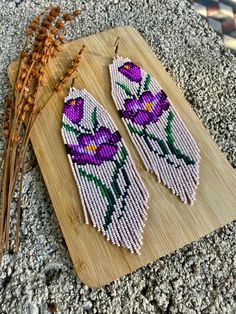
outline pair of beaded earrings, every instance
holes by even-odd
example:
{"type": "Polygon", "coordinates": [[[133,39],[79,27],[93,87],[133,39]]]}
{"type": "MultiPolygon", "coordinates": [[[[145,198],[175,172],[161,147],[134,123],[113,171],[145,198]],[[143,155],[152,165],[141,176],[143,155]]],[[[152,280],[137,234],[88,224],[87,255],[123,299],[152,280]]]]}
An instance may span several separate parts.
{"type": "MultiPolygon", "coordinates": [[[[80,194],[86,225],[90,218],[94,227],[115,245],[125,247],[131,251],[139,254],[142,243],[142,234],[147,216],[148,199],[149,195],[136,168],[129,152],[114,123],[109,115],[102,107],[85,89],[77,90],[71,86],[69,94],[65,99],[61,131],[71,167],[80,194]]],[[[199,148],[165,93],[152,76],[128,59],[117,56],[118,44],[114,60],[109,66],[113,99],[116,106],[134,144],[147,170],[155,174],[158,180],[168,187],[183,202],[193,204],[196,194],[195,190],[199,180],[199,148]]]]}

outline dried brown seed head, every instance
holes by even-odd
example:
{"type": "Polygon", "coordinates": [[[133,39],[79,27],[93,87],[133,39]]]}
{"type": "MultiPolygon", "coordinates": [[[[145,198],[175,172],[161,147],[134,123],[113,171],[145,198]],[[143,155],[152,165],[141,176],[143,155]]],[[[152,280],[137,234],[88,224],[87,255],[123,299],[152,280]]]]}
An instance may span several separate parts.
{"type": "Polygon", "coordinates": [[[5,129],[7,130],[4,130],[4,133],[3,131],[5,139],[8,140],[9,136],[9,132],[10,134],[9,130],[5,129]]]}
{"type": "Polygon", "coordinates": [[[53,43],[54,48],[55,47],[59,47],[60,46],[60,42],[58,40],[54,40],[53,43]]]}
{"type": "Polygon", "coordinates": [[[46,65],[48,58],[46,56],[42,56],[41,60],[40,61],[42,65],[46,65]]]}
{"type": "Polygon", "coordinates": [[[23,122],[25,121],[25,113],[23,113],[19,115],[19,120],[23,122]]]}
{"type": "Polygon", "coordinates": [[[63,20],[67,22],[67,21],[71,21],[72,20],[72,16],[71,15],[67,13],[68,14],[64,14],[63,16],[63,20]]]}
{"type": "Polygon", "coordinates": [[[57,46],[59,47],[55,47],[55,52],[60,52],[62,50],[61,46],[57,46]]]}
{"type": "Polygon", "coordinates": [[[66,73],[65,75],[70,77],[73,73],[74,71],[74,69],[70,68],[66,73]]]}
{"type": "Polygon", "coordinates": [[[60,83],[58,83],[55,87],[54,89],[57,93],[59,91],[60,87],[60,83]]]}
{"type": "Polygon", "coordinates": [[[28,27],[26,30],[26,34],[29,36],[33,34],[35,32],[30,28],[28,27]]]}
{"type": "Polygon", "coordinates": [[[38,25],[40,21],[40,16],[36,16],[32,21],[31,23],[33,24],[37,24],[38,25]]]}
{"type": "Polygon", "coordinates": [[[38,72],[39,72],[40,76],[41,75],[45,73],[45,67],[41,67],[38,72]]]}
{"type": "Polygon", "coordinates": [[[30,111],[31,107],[30,105],[26,104],[24,107],[23,111],[26,112],[30,111]]]}
{"type": "Polygon", "coordinates": [[[81,58],[81,56],[79,55],[75,57],[74,57],[72,61],[72,64],[75,65],[80,62],[81,58]]]}
{"type": "Polygon", "coordinates": [[[23,59],[27,57],[28,56],[27,52],[23,51],[21,51],[20,56],[21,59],[23,59]]]}
{"type": "Polygon", "coordinates": [[[35,32],[38,26],[37,24],[34,24],[30,25],[29,29],[33,31],[34,32],[35,32]]]}
{"type": "Polygon", "coordinates": [[[21,73],[21,78],[22,80],[26,77],[27,73],[28,72],[23,71],[25,72],[21,73]]]}
{"type": "Polygon", "coordinates": [[[54,7],[50,10],[49,15],[52,15],[50,16],[55,17],[59,16],[60,12],[60,7],[54,7]]]}
{"type": "Polygon", "coordinates": [[[48,17],[47,15],[45,19],[51,23],[54,19],[55,18],[51,15],[48,15],[48,17]]]}
{"type": "Polygon", "coordinates": [[[39,51],[39,47],[38,46],[34,46],[33,48],[33,52],[38,52],[39,51]]]}
{"type": "Polygon", "coordinates": [[[19,134],[16,133],[12,135],[12,142],[17,143],[19,142],[20,138],[19,134]]]}
{"type": "Polygon", "coordinates": [[[46,29],[50,29],[51,25],[51,24],[48,20],[44,20],[42,24],[42,27],[43,25],[46,29]]]}
{"type": "Polygon", "coordinates": [[[9,120],[8,122],[6,117],[3,124],[3,129],[5,130],[9,129],[9,120]]]}
{"type": "Polygon", "coordinates": [[[38,85],[42,85],[43,83],[43,77],[41,75],[38,79],[38,85]]]}
{"type": "Polygon", "coordinates": [[[59,34],[58,33],[58,32],[57,28],[52,26],[50,29],[50,32],[55,35],[59,34]]]}
{"type": "Polygon", "coordinates": [[[36,19],[35,17],[29,25],[28,24],[27,31],[29,33],[33,33],[37,28],[39,24],[40,19],[38,18],[40,17],[36,17],[36,19]]]}
{"type": "Polygon", "coordinates": [[[32,58],[34,61],[38,61],[40,58],[40,54],[36,52],[33,52],[32,54],[32,58]]]}
{"type": "Polygon", "coordinates": [[[73,14],[75,16],[77,16],[81,14],[81,10],[79,9],[78,9],[74,11],[73,14]]]}
{"type": "Polygon", "coordinates": [[[52,58],[55,58],[58,54],[58,52],[57,51],[53,51],[53,53],[51,55],[52,58]]]}
{"type": "Polygon", "coordinates": [[[48,30],[44,27],[40,27],[39,32],[41,34],[45,34],[47,31],[48,30]]]}
{"type": "Polygon", "coordinates": [[[36,35],[35,40],[36,41],[43,41],[45,38],[45,34],[42,34],[40,33],[36,35]]]}
{"type": "Polygon", "coordinates": [[[63,34],[59,34],[58,37],[58,38],[62,43],[64,40],[64,35],[63,34]]]}
{"type": "Polygon", "coordinates": [[[64,29],[64,24],[62,20],[57,20],[55,24],[56,28],[60,29],[64,29]]]}
{"type": "Polygon", "coordinates": [[[46,39],[45,43],[44,44],[45,47],[49,47],[51,44],[52,40],[50,39],[46,39]]]}
{"type": "Polygon", "coordinates": [[[21,82],[17,82],[16,86],[16,90],[18,90],[18,91],[22,89],[23,85],[23,83],[21,82]]]}

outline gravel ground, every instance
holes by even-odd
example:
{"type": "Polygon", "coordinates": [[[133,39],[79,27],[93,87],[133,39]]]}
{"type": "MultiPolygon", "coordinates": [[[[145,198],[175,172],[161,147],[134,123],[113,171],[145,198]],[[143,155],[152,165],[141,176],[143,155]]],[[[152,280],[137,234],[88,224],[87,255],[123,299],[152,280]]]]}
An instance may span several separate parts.
{"type": "MultiPolygon", "coordinates": [[[[232,223],[206,237],[100,289],[91,289],[81,283],[74,273],[71,262],[38,167],[36,166],[26,175],[23,193],[22,245],[20,254],[16,259],[12,253],[5,255],[2,269],[0,273],[0,313],[49,313],[57,309],[58,313],[178,313],[236,313],[236,223],[232,223]]],[[[100,1],[90,0],[79,3],[87,9],[81,16],[79,24],[68,35],[69,40],[119,25],[132,25],[140,31],[155,51],[177,83],[179,87],[234,168],[236,167],[236,60],[224,46],[218,37],[200,16],[196,15],[189,3],[185,1],[167,0],[158,1],[154,0],[106,0],[100,1]]],[[[0,0],[0,51],[1,55],[0,70],[0,96],[2,100],[9,87],[6,72],[6,65],[15,59],[23,40],[23,29],[27,19],[32,17],[50,3],[48,0],[18,1],[0,0]]],[[[54,1],[65,9],[74,9],[78,1],[54,1]]],[[[0,117],[2,123],[2,113],[0,117]]]]}

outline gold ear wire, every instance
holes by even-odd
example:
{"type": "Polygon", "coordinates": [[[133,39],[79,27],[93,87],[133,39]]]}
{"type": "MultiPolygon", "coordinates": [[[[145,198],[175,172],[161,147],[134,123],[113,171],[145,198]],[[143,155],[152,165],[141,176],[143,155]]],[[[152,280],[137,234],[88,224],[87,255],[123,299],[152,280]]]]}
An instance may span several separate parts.
{"type": "Polygon", "coordinates": [[[118,36],[114,44],[115,50],[114,49],[115,57],[116,58],[118,54],[118,52],[120,41],[120,37],[118,36]]]}

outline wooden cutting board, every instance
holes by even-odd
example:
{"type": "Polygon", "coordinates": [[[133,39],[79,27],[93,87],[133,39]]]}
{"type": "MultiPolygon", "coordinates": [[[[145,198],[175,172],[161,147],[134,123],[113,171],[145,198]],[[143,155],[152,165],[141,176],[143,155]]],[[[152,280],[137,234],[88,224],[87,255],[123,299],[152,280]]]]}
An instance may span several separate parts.
{"type": "MultiPolygon", "coordinates": [[[[236,176],[233,169],[219,149],[180,92],[151,49],[137,31],[130,27],[119,27],[65,44],[59,56],[50,63],[46,77],[47,83],[41,94],[41,104],[48,103],[33,128],[31,138],[35,153],[47,187],[76,271],[82,281],[90,287],[99,287],[110,282],[191,242],[236,219],[236,176]],[[74,87],[87,89],[104,107],[112,116],[126,142],[141,176],[150,193],[149,210],[149,216],[144,232],[144,242],[140,256],[129,253],[126,249],[115,247],[90,225],[85,225],[79,195],[70,167],[60,133],[60,129],[64,98],[69,90],[66,88],[58,94],[52,92],[55,85],[83,44],[87,45],[87,51],[83,56],[79,69],[80,74],[74,87]],[[197,142],[201,151],[200,174],[200,184],[197,191],[197,200],[194,206],[184,205],[166,188],[157,182],[156,178],[145,170],[137,152],[131,142],[125,128],[120,120],[111,97],[108,65],[112,62],[115,38],[120,36],[120,46],[119,55],[130,58],[134,62],[153,75],[164,89],[197,142]]],[[[8,67],[9,79],[13,82],[16,71],[16,61],[8,67]]]]}

